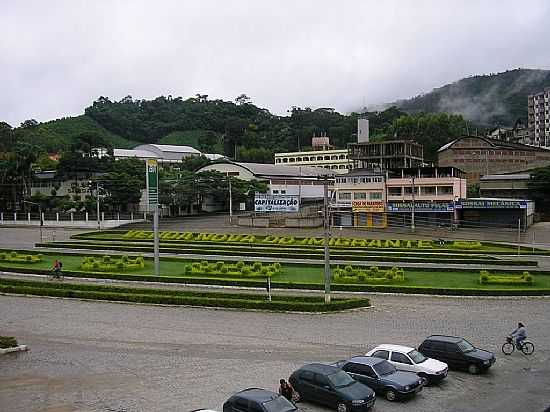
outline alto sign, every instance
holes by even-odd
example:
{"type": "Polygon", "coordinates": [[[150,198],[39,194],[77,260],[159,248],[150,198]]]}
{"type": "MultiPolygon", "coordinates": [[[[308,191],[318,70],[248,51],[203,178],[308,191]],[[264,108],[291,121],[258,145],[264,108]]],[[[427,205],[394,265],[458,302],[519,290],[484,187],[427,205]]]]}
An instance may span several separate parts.
{"type": "Polygon", "coordinates": [[[285,195],[265,195],[257,194],[254,201],[255,211],[258,212],[299,212],[300,200],[299,196],[285,195]]]}

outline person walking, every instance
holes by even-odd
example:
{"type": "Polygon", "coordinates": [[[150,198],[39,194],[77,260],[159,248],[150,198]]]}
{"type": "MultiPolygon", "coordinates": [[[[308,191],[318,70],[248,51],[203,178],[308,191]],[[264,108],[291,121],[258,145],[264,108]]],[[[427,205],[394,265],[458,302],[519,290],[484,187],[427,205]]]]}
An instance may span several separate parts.
{"type": "Polygon", "coordinates": [[[290,383],[286,382],[285,379],[280,379],[280,381],[279,394],[284,397],[291,402],[293,402],[294,395],[294,391],[290,383]]]}
{"type": "Polygon", "coordinates": [[[60,279],[61,275],[62,265],[61,261],[58,259],[56,259],[54,263],[53,271],[54,273],[54,277],[57,277],[55,278],[60,279]]]}

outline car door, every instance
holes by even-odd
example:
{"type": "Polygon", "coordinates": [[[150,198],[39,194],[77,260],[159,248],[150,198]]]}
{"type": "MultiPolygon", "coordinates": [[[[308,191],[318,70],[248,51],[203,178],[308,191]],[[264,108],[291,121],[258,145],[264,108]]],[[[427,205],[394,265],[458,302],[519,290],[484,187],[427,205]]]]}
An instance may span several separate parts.
{"type": "Polygon", "coordinates": [[[399,370],[403,371],[418,372],[417,367],[406,354],[400,353],[401,352],[391,351],[390,362],[399,370]]]}
{"type": "Polygon", "coordinates": [[[317,392],[316,385],[314,379],[314,373],[310,371],[302,371],[299,375],[299,385],[295,389],[299,391],[302,397],[308,399],[315,400],[317,396],[317,392]]]}
{"type": "Polygon", "coordinates": [[[446,349],[448,356],[451,361],[452,365],[456,368],[463,368],[467,367],[467,362],[463,353],[460,349],[456,343],[445,343],[446,349]]]}
{"type": "Polygon", "coordinates": [[[385,350],[378,350],[371,354],[373,355],[370,356],[386,360],[389,360],[389,351],[385,350]]]}
{"type": "Polygon", "coordinates": [[[374,371],[370,366],[366,365],[349,362],[342,369],[348,373],[356,380],[368,386],[372,389],[376,391],[379,385],[377,374],[374,371]]]}
{"type": "Polygon", "coordinates": [[[318,373],[315,373],[315,382],[318,400],[325,405],[330,406],[336,405],[339,399],[337,394],[326,376],[318,373]]]}

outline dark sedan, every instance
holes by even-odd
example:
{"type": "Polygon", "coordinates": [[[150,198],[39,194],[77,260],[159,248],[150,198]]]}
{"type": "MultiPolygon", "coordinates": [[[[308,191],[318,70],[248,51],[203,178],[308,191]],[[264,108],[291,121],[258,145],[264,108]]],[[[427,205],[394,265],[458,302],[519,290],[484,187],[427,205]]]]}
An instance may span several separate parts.
{"type": "Polygon", "coordinates": [[[338,412],[362,412],[371,408],[375,402],[375,393],[368,387],[352,379],[347,373],[336,367],[330,365],[318,364],[310,364],[302,367],[290,375],[289,381],[296,392],[297,391],[301,399],[336,408],[338,412]]]}
{"type": "Polygon", "coordinates": [[[356,380],[372,388],[375,392],[384,396],[390,401],[399,400],[409,398],[421,391],[427,380],[419,378],[417,374],[413,372],[398,371],[392,364],[383,359],[372,357],[359,356],[350,359],[337,362],[334,365],[346,372],[356,380]]]}
{"type": "Polygon", "coordinates": [[[284,397],[274,392],[258,388],[250,388],[239,392],[230,397],[223,405],[223,412],[296,412],[298,411],[296,407],[284,397]]]}

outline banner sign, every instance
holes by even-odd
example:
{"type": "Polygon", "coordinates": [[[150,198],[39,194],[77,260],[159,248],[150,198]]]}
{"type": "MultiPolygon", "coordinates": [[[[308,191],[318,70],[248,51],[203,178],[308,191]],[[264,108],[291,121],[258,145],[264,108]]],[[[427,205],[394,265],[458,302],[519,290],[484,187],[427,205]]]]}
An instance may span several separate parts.
{"type": "MultiPolygon", "coordinates": [[[[422,201],[414,203],[415,208],[415,212],[454,212],[454,206],[452,202],[425,202],[422,201]]],[[[412,212],[413,203],[409,201],[404,202],[388,202],[388,212],[412,212]]]]}
{"type": "Polygon", "coordinates": [[[357,200],[352,201],[352,210],[355,212],[385,212],[385,205],[383,201],[377,201],[357,200]]]}
{"type": "Polygon", "coordinates": [[[491,200],[473,199],[471,200],[462,200],[456,203],[456,209],[512,209],[516,208],[527,209],[527,201],[509,200],[491,200]]]}
{"type": "Polygon", "coordinates": [[[148,205],[150,209],[155,209],[158,205],[158,196],[159,198],[158,189],[158,163],[156,159],[147,159],[146,164],[146,175],[147,191],[148,205]]]}
{"type": "Polygon", "coordinates": [[[256,194],[254,202],[256,212],[299,212],[300,200],[299,196],[287,195],[272,195],[256,194]]]}

